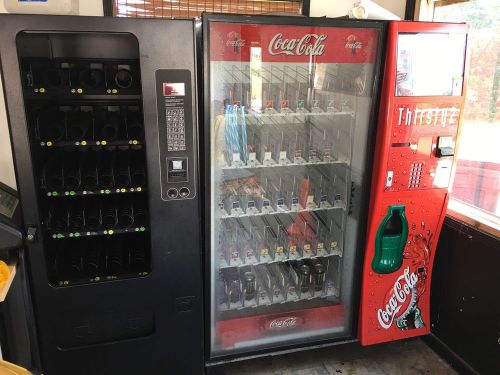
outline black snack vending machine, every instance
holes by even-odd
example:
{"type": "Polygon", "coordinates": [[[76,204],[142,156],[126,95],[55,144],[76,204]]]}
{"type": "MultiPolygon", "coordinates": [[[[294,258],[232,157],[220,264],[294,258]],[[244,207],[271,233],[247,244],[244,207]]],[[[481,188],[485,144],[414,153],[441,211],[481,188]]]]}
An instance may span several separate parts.
{"type": "Polygon", "coordinates": [[[41,357],[41,370],[46,374],[194,374],[203,372],[202,340],[202,290],[199,213],[195,30],[194,20],[159,21],[108,18],[4,15],[0,17],[0,45],[1,67],[19,190],[28,242],[26,250],[41,357]]]}

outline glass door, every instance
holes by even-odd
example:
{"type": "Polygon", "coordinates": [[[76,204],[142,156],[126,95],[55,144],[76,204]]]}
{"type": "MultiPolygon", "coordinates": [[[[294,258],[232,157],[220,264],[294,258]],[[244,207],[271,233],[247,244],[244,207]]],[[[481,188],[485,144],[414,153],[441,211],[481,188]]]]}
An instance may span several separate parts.
{"type": "Polygon", "coordinates": [[[371,23],[369,28],[356,28],[354,23],[336,22],[335,27],[258,24],[218,21],[208,22],[210,146],[211,294],[211,355],[217,356],[320,339],[351,336],[353,275],[358,247],[358,234],[366,228],[359,224],[367,209],[364,203],[367,153],[378,60],[380,25],[371,23]]]}

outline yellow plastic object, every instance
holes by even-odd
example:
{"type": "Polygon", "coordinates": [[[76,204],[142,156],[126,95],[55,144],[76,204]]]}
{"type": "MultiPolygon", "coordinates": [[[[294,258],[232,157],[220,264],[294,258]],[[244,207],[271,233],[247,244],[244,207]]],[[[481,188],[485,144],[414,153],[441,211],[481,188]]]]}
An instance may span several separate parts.
{"type": "Polygon", "coordinates": [[[3,288],[5,284],[8,280],[10,275],[10,271],[8,266],[5,262],[0,260],[0,290],[3,289],[3,288]]]}
{"type": "Polygon", "coordinates": [[[5,361],[0,361],[0,375],[29,375],[33,374],[29,371],[23,368],[9,362],[5,361]]]}

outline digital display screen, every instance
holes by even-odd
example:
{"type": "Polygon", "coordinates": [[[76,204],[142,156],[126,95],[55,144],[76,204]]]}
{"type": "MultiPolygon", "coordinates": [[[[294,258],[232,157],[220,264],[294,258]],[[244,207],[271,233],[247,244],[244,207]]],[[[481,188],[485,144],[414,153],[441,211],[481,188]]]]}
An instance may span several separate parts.
{"type": "Polygon", "coordinates": [[[462,92],[465,58],[466,34],[440,33],[402,33],[398,34],[395,96],[461,96],[462,92]]]}
{"type": "Polygon", "coordinates": [[[172,163],[172,169],[175,170],[183,170],[183,161],[181,160],[173,160],[172,163]]]}
{"type": "Polygon", "coordinates": [[[10,194],[5,191],[0,189],[0,215],[6,216],[10,219],[12,219],[14,213],[17,207],[19,201],[14,195],[10,194]]]}
{"type": "Polygon", "coordinates": [[[164,96],[185,96],[185,84],[183,83],[172,83],[164,82],[163,85],[163,92],[164,96]]]}

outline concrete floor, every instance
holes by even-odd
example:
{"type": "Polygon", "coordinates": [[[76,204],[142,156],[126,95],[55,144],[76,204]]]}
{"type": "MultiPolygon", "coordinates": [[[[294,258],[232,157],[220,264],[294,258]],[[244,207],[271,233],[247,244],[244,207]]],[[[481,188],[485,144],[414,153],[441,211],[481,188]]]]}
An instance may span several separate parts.
{"type": "Polygon", "coordinates": [[[447,375],[458,374],[420,339],[412,339],[410,340],[394,342],[367,347],[362,347],[357,343],[286,355],[272,358],[257,359],[229,365],[225,370],[225,375],[242,375],[246,374],[259,375],[355,375],[378,374],[391,375],[432,374],[447,375]]]}

